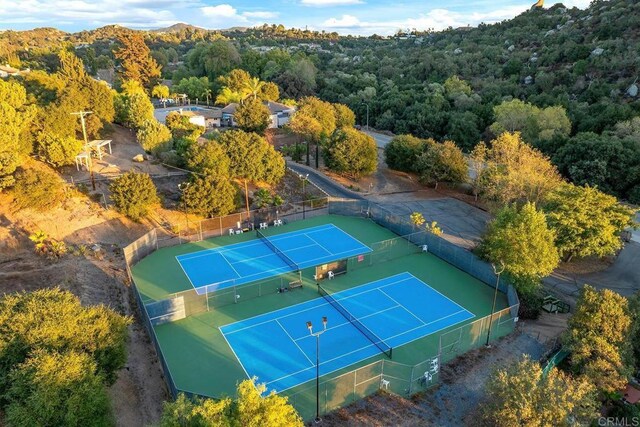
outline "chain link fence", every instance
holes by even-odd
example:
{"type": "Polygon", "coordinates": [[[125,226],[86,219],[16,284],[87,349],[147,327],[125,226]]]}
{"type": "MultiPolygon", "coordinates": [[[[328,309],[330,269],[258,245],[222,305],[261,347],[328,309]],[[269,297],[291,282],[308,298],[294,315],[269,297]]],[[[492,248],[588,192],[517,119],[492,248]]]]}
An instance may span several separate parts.
{"type": "MultiPolygon", "coordinates": [[[[230,229],[252,220],[256,226],[259,222],[269,222],[276,218],[290,222],[321,215],[332,214],[368,218],[400,236],[371,244],[372,253],[347,258],[347,268],[353,270],[365,268],[426,250],[495,289],[497,278],[491,266],[468,251],[458,247],[444,239],[426,231],[418,231],[408,218],[398,217],[379,205],[367,201],[329,198],[313,201],[284,210],[272,208],[247,213],[240,213],[172,227],[173,232],[169,233],[164,229],[154,229],[124,248],[127,271],[132,280],[131,267],[142,259],[160,248],[223,235],[230,229]]],[[[381,389],[405,397],[429,389],[440,382],[440,367],[456,357],[514,331],[519,305],[517,293],[507,281],[501,278],[498,289],[507,294],[509,307],[490,315],[439,334],[423,355],[422,362],[410,366],[390,360],[381,360],[321,381],[318,394],[320,413],[324,414],[370,395],[381,389]]],[[[158,342],[153,326],[217,308],[258,297],[275,292],[296,277],[298,273],[290,273],[253,283],[230,287],[224,290],[213,292],[190,290],[174,294],[161,301],[144,300],[133,282],[134,292],[144,321],[164,371],[169,389],[174,397],[180,392],[176,387],[158,342]]],[[[306,387],[282,392],[306,421],[316,415],[316,384],[310,384],[306,387]]],[[[429,335],[423,340],[433,340],[435,336],[429,335]]]]}

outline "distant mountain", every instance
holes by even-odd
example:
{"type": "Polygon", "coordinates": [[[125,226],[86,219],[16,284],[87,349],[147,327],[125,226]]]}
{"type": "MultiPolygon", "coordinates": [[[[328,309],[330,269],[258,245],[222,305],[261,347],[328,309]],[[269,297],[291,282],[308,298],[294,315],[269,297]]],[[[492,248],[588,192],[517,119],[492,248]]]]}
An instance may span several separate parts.
{"type": "Polygon", "coordinates": [[[150,32],[163,33],[170,33],[179,32],[185,30],[204,30],[203,28],[184,23],[177,23],[168,27],[150,30],[150,32]]]}

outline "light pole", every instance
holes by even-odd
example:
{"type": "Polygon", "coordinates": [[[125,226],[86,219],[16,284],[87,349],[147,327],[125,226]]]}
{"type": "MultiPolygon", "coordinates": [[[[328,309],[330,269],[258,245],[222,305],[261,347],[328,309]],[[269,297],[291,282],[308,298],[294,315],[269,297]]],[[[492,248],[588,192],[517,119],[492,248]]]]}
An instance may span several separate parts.
{"type": "Polygon", "coordinates": [[[95,192],[96,186],[95,179],[92,164],[92,157],[91,147],[88,146],[88,142],[85,121],[85,116],[92,113],[92,111],[81,111],[77,112],[72,112],[71,115],[76,115],[80,117],[82,127],[84,143],[84,148],[88,150],[88,165],[92,186],[92,188],[95,192]]]}
{"type": "Polygon", "coordinates": [[[306,219],[305,203],[306,199],[306,184],[309,174],[304,175],[300,174],[299,173],[299,177],[302,181],[303,191],[303,199],[302,203],[303,213],[303,219],[306,219]]]}
{"type": "Polygon", "coordinates": [[[362,102],[362,104],[366,106],[366,126],[367,132],[369,129],[369,105],[368,103],[362,102]]]}
{"type": "Polygon", "coordinates": [[[491,312],[490,317],[490,321],[488,327],[486,346],[487,348],[491,347],[489,343],[490,339],[492,320],[495,309],[500,278],[501,273],[505,270],[504,262],[500,261],[500,267],[499,271],[494,264],[492,264],[493,270],[497,277],[496,286],[495,286],[493,303],[491,312]]]}
{"type": "Polygon", "coordinates": [[[320,358],[319,354],[320,350],[320,335],[326,332],[327,324],[327,316],[322,317],[323,329],[321,331],[314,333],[312,323],[311,321],[307,321],[306,325],[309,331],[310,335],[316,337],[316,417],[314,421],[317,424],[322,421],[319,414],[320,407],[319,398],[319,379],[320,375],[319,372],[320,358]]]}

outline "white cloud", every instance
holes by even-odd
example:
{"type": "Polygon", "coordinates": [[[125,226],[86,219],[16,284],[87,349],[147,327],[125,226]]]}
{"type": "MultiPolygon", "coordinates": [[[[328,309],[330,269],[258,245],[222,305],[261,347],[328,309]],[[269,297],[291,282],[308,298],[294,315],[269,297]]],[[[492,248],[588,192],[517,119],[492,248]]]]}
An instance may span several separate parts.
{"type": "Polygon", "coordinates": [[[230,18],[230,17],[234,18],[238,16],[237,14],[237,10],[230,5],[226,4],[223,4],[215,6],[210,6],[199,8],[205,16],[220,17],[230,18]]]}
{"type": "Polygon", "coordinates": [[[394,34],[398,29],[437,30],[441,30],[451,27],[455,28],[469,25],[475,26],[481,23],[495,23],[513,17],[528,9],[528,6],[513,6],[480,13],[476,12],[465,13],[455,12],[445,9],[433,9],[426,13],[421,13],[416,17],[404,19],[383,21],[362,21],[354,15],[343,15],[339,18],[331,18],[323,22],[320,27],[330,29],[345,34],[354,34],[367,35],[375,33],[382,35],[394,34]]]}
{"type": "Polygon", "coordinates": [[[280,14],[276,12],[262,11],[254,11],[252,12],[243,12],[242,15],[248,18],[269,19],[277,18],[280,14]]]}
{"type": "Polygon", "coordinates": [[[301,0],[301,4],[310,6],[327,7],[333,6],[361,4],[365,3],[361,0],[301,0]]]}

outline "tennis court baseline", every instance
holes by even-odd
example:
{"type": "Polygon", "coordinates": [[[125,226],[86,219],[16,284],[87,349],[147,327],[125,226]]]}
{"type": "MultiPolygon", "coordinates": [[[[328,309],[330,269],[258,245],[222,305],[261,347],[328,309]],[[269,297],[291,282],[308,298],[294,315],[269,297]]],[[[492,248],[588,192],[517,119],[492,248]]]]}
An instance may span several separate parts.
{"type": "MultiPolygon", "coordinates": [[[[221,331],[249,378],[256,375],[259,381],[267,384],[268,389],[280,392],[315,378],[316,338],[309,335],[305,321],[313,321],[315,332],[322,329],[321,317],[328,316],[328,326],[321,338],[320,374],[325,375],[381,353],[380,349],[331,304],[323,297],[220,327],[221,331]]],[[[395,348],[474,317],[472,313],[432,288],[408,272],[395,275],[330,295],[336,301],[381,341],[390,347],[395,348]]]]}
{"type": "Polygon", "coordinates": [[[300,230],[267,237],[269,243],[282,252],[289,262],[282,258],[261,239],[195,252],[178,256],[176,258],[188,279],[199,294],[210,292],[259,280],[302,269],[319,265],[361,254],[370,253],[371,249],[332,223],[300,230]]]}

